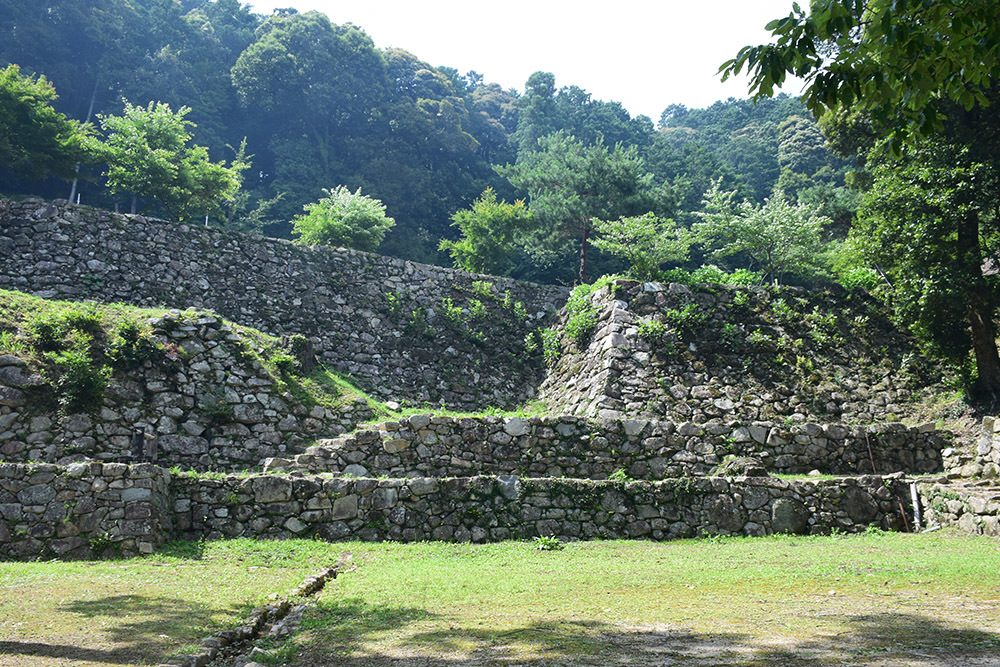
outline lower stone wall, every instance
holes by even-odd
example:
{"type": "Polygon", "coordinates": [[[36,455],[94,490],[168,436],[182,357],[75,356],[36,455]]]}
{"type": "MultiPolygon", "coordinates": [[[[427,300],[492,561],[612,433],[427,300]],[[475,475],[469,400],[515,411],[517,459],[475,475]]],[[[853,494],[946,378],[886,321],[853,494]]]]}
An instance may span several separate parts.
{"type": "Polygon", "coordinates": [[[675,478],[655,482],[524,478],[514,476],[390,479],[266,475],[205,478],[182,473],[174,476],[151,464],[76,463],[64,468],[50,464],[0,464],[0,557],[7,559],[69,558],[150,553],[168,538],[210,539],[241,536],[260,538],[311,537],[328,540],[445,540],[482,542],[553,535],[565,540],[634,538],[659,540],[706,535],[764,535],[779,532],[810,534],[860,531],[871,525],[889,529],[900,528],[898,477],[867,476],[838,479],[789,481],[772,478],[675,478]]]}
{"type": "Polygon", "coordinates": [[[925,525],[957,526],[970,533],[993,536],[1000,536],[1000,486],[973,483],[948,484],[936,483],[918,485],[919,500],[924,513],[925,525]]]}
{"type": "Polygon", "coordinates": [[[777,532],[826,533],[832,530],[859,531],[871,525],[891,529],[900,526],[894,479],[873,476],[823,481],[785,481],[772,478],[682,478],[651,482],[618,483],[607,481],[497,477],[382,479],[262,476],[219,480],[175,479],[175,522],[179,533],[188,537],[317,537],[328,540],[448,540],[481,542],[554,535],[562,539],[633,538],[661,540],[702,535],[763,535],[777,532]]]}
{"type": "Polygon", "coordinates": [[[85,558],[106,555],[133,555],[152,552],[172,534],[170,476],[166,470],[150,464],[127,465],[115,463],[78,463],[63,467],[50,464],[22,464],[2,463],[0,467],[0,558],[18,560],[53,557],[68,558],[85,558]]]}
{"type": "Polygon", "coordinates": [[[769,422],[697,424],[639,420],[592,420],[576,417],[552,417],[518,418],[478,417],[462,418],[416,415],[397,422],[389,422],[320,443],[293,459],[271,459],[268,470],[300,470],[312,473],[328,472],[377,477],[438,477],[511,474],[533,477],[565,477],[585,479],[606,479],[618,470],[633,479],[648,480],[713,473],[726,456],[755,456],[773,473],[804,474],[816,469],[825,474],[871,474],[873,457],[876,473],[925,473],[942,471],[941,451],[953,440],[949,432],[935,430],[933,426],[910,427],[897,423],[860,427],[837,424],[790,424],[769,422]]]}

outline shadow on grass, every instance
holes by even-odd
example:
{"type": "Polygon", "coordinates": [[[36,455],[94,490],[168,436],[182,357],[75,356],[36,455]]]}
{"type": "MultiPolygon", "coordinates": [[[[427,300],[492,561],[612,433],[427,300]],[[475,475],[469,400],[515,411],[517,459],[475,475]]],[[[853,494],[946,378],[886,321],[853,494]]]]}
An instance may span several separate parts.
{"type": "Polygon", "coordinates": [[[215,614],[242,611],[238,609],[227,610],[163,597],[148,597],[140,595],[119,595],[84,601],[73,601],[60,606],[59,611],[79,615],[101,626],[102,632],[99,638],[85,640],[87,647],[55,642],[24,642],[0,640],[0,656],[45,658],[113,664],[129,664],[155,662],[185,645],[193,645],[200,638],[206,635],[215,614]]]}
{"type": "MultiPolygon", "coordinates": [[[[696,633],[681,629],[654,627],[625,628],[599,621],[543,621],[501,630],[489,627],[444,627],[447,622],[423,610],[374,608],[358,598],[334,603],[313,613],[298,640],[285,645],[280,651],[291,667],[317,667],[321,665],[379,665],[443,667],[462,665],[517,665],[537,667],[553,665],[778,665],[813,666],[839,664],[868,665],[917,665],[954,667],[1000,665],[1000,634],[952,624],[921,615],[893,613],[876,615],[823,617],[845,630],[832,637],[778,637],[765,643],[753,635],[725,632],[696,633]],[[442,628],[412,633],[398,639],[391,638],[413,622],[437,620],[442,628]],[[387,650],[381,642],[387,638],[395,644],[387,650]]],[[[811,620],[803,617],[799,633],[812,634],[811,620]]]]}

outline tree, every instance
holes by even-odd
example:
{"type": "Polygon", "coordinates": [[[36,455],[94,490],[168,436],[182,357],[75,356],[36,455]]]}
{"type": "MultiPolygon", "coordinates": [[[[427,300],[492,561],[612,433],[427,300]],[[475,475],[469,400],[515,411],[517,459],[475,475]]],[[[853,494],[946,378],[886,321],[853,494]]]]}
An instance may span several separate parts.
{"type": "Polygon", "coordinates": [[[940,132],[946,116],[943,105],[949,100],[967,109],[989,105],[988,92],[1000,75],[1000,4],[991,0],[811,0],[808,13],[795,3],[789,15],[766,24],[776,41],[772,44],[743,47],[736,56],[719,67],[724,79],[746,68],[751,78],[750,87],[755,99],[771,96],[789,74],[806,79],[803,101],[818,116],[831,109],[849,106],[869,112],[876,123],[886,129],[891,138],[889,146],[897,154],[904,143],[940,132]]]}
{"type": "Polygon", "coordinates": [[[663,189],[654,187],[652,174],[647,173],[635,147],[626,148],[619,144],[609,149],[600,142],[587,146],[572,136],[558,132],[538,139],[538,150],[522,153],[516,164],[498,169],[515,187],[528,192],[532,211],[555,237],[576,236],[580,238],[579,281],[586,284],[588,242],[596,221],[649,212],[669,213],[669,196],[663,189]]]}
{"type": "Polygon", "coordinates": [[[154,198],[172,219],[182,221],[217,211],[223,202],[234,196],[240,187],[241,174],[249,165],[240,158],[242,149],[230,167],[210,161],[206,148],[198,145],[188,145],[191,139],[189,129],[194,124],[184,118],[191,109],[183,107],[174,113],[166,103],[152,102],[146,107],[132,105],[126,101],[123,116],[99,115],[100,124],[106,136],[104,140],[93,139],[90,143],[93,150],[107,166],[105,174],[111,193],[132,193],[132,212],[136,211],[136,197],[141,196],[154,198]]]}
{"type": "Polygon", "coordinates": [[[495,191],[488,187],[469,209],[457,211],[452,217],[453,225],[461,230],[462,236],[458,241],[442,240],[439,248],[450,253],[456,267],[472,272],[487,273],[493,275],[511,275],[518,267],[518,258],[524,256],[522,234],[528,229],[532,219],[531,213],[523,200],[518,200],[513,203],[498,201],[495,191]]]}
{"type": "Polygon", "coordinates": [[[672,220],[662,219],[651,212],[641,216],[625,217],[614,220],[598,220],[594,226],[598,235],[593,242],[596,247],[608,253],[626,260],[630,266],[630,273],[636,278],[642,280],[655,280],[658,276],[660,266],[668,262],[681,263],[687,260],[689,249],[694,239],[690,231],[678,227],[672,220]]]}
{"type": "MultiPolygon", "coordinates": [[[[790,15],[767,24],[777,43],[742,48],[735,58],[720,66],[725,77],[746,67],[751,75],[751,89],[757,97],[769,96],[790,72],[807,80],[804,103],[818,115],[830,109],[864,112],[876,135],[885,137],[868,157],[888,155],[900,157],[901,178],[909,179],[909,198],[924,210],[936,208],[953,193],[928,178],[914,178],[912,161],[936,148],[962,159],[953,166],[969,175],[972,163],[994,170],[998,168],[997,146],[1000,126],[991,107],[999,98],[996,81],[1000,78],[1000,4],[989,0],[827,0],[813,0],[808,16],[796,3],[790,15]]],[[[995,345],[995,289],[985,281],[980,265],[973,261],[983,244],[983,232],[996,230],[996,218],[985,214],[995,202],[996,193],[984,178],[962,183],[964,215],[925,215],[919,218],[929,225],[922,241],[936,245],[929,251],[938,258],[925,264],[938,276],[948,275],[953,294],[964,305],[965,321],[975,351],[979,386],[995,396],[1000,395],[1000,362],[995,345]],[[935,233],[943,225],[951,227],[948,235],[935,233]]],[[[896,248],[915,257],[914,262],[924,265],[925,249],[906,244],[896,248]]],[[[924,325],[942,327],[936,336],[950,329],[942,321],[933,324],[924,319],[924,325]]],[[[889,225],[901,234],[906,230],[899,225],[889,225]]],[[[893,178],[883,170],[883,184],[893,178]]]]}
{"type": "Polygon", "coordinates": [[[823,266],[823,254],[822,227],[830,221],[819,215],[816,210],[803,204],[793,205],[788,202],[781,191],[777,191],[760,206],[744,199],[741,204],[734,204],[736,192],[722,192],[717,181],[705,195],[704,202],[705,210],[697,214],[703,221],[693,226],[698,238],[717,258],[743,254],[757,267],[777,285],[785,274],[805,276],[821,271],[823,266]]]}
{"type": "Polygon", "coordinates": [[[37,180],[52,174],[69,181],[74,177],[76,165],[87,156],[86,145],[87,128],[57,112],[51,104],[56,97],[56,90],[43,76],[35,78],[21,74],[18,66],[12,64],[0,71],[0,164],[26,179],[37,180]]]}
{"type": "Polygon", "coordinates": [[[396,223],[393,219],[385,215],[385,205],[380,201],[361,194],[360,189],[353,193],[342,185],[332,190],[322,189],[327,196],[304,206],[306,214],[298,217],[293,221],[294,232],[299,234],[301,243],[346,247],[369,251],[376,250],[386,234],[396,223]]]}
{"type": "MultiPolygon", "coordinates": [[[[971,349],[975,354],[979,389],[996,397],[1000,389],[994,380],[1000,376],[993,318],[996,300],[996,280],[983,274],[985,238],[996,239],[1000,196],[1000,172],[994,164],[977,160],[968,147],[937,140],[920,147],[905,146],[898,160],[882,160],[872,168],[872,188],[865,194],[851,238],[869,266],[875,266],[883,273],[898,319],[941,355],[960,363],[971,349]]],[[[996,261],[995,250],[990,261],[996,261]]]]}

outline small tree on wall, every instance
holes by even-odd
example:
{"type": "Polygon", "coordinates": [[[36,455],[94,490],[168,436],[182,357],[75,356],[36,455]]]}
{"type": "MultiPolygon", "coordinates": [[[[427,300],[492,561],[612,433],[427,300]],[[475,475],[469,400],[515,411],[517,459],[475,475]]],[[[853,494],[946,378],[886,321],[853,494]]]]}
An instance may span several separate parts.
{"type": "Polygon", "coordinates": [[[385,215],[385,205],[379,200],[361,194],[360,188],[353,193],[342,185],[332,190],[323,188],[327,196],[304,206],[306,213],[293,219],[293,231],[299,235],[298,241],[305,244],[316,244],[347,247],[368,251],[376,250],[386,234],[395,224],[394,219],[385,215]]]}

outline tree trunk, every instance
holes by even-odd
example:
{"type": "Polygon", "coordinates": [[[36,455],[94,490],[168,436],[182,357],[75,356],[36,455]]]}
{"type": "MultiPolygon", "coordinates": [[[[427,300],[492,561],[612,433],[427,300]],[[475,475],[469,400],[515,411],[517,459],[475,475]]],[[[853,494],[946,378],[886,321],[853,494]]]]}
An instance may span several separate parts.
{"type": "Polygon", "coordinates": [[[982,257],[979,242],[979,219],[977,213],[972,212],[959,224],[958,237],[959,260],[969,273],[968,285],[966,292],[967,317],[969,322],[978,376],[977,389],[995,398],[1000,396],[1000,358],[996,343],[996,333],[993,318],[993,307],[989,288],[982,274],[982,257]]]}
{"type": "Polygon", "coordinates": [[[587,256],[588,240],[591,229],[589,226],[585,226],[583,230],[582,242],[580,256],[580,265],[579,276],[580,284],[586,284],[587,270],[587,256]]]}

